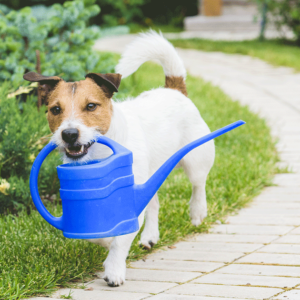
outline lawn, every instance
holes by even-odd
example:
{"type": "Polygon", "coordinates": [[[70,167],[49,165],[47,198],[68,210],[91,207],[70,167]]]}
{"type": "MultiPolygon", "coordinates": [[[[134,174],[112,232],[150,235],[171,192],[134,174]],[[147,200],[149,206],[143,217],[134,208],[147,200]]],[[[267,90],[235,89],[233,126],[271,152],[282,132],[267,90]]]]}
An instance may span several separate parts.
{"type": "MultiPolygon", "coordinates": [[[[233,101],[219,89],[197,78],[189,76],[187,80],[187,88],[189,95],[212,130],[219,128],[240,119],[246,120],[247,124],[216,139],[216,161],[208,177],[207,186],[208,216],[200,227],[193,227],[189,218],[189,199],[191,195],[191,185],[182,170],[176,170],[170,175],[160,190],[159,195],[161,205],[160,214],[160,231],[161,239],[155,248],[173,243],[189,234],[204,232],[217,220],[224,220],[224,217],[247,203],[265,186],[269,184],[272,176],[275,172],[275,164],[277,156],[270,132],[264,121],[244,107],[233,101]]],[[[35,295],[49,293],[60,287],[68,285],[70,281],[82,282],[90,278],[94,272],[102,269],[102,264],[108,252],[101,247],[82,240],[65,239],[61,232],[50,226],[36,211],[32,210],[30,215],[22,211],[18,216],[10,215],[0,216],[0,299],[19,299],[35,295]]],[[[144,91],[164,84],[164,76],[162,68],[152,63],[147,63],[140,68],[137,73],[122,82],[120,92],[115,98],[124,98],[129,95],[134,96],[144,91]]],[[[129,254],[128,260],[132,261],[149,253],[138,246],[139,235],[135,240],[129,254]]],[[[61,205],[57,204],[48,208],[56,215],[61,214],[61,205]]]]}
{"type": "Polygon", "coordinates": [[[148,26],[143,25],[135,23],[131,23],[127,25],[129,27],[130,31],[130,33],[138,33],[147,31],[150,29],[157,31],[165,32],[166,33],[171,33],[169,32],[176,33],[184,31],[182,27],[178,27],[171,25],[161,25],[151,24],[148,26]]]}
{"type": "Polygon", "coordinates": [[[193,38],[195,39],[175,39],[170,41],[177,47],[184,48],[189,48],[206,51],[217,51],[232,54],[241,54],[250,56],[261,59],[275,66],[291,67],[300,72],[300,47],[295,45],[293,42],[281,40],[271,40],[261,41],[257,40],[243,41],[216,41],[193,38]]]}

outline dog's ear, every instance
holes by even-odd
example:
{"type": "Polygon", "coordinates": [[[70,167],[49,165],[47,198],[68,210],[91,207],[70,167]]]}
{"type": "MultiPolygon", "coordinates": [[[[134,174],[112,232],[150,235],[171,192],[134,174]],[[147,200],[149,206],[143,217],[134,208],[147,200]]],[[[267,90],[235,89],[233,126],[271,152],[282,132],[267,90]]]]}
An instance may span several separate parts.
{"type": "Polygon", "coordinates": [[[39,87],[38,88],[41,94],[42,99],[45,100],[48,94],[54,89],[58,82],[62,80],[60,77],[56,76],[44,76],[40,74],[34,72],[30,72],[25,74],[24,74],[23,78],[28,81],[33,82],[37,82],[39,83],[39,87]]]}
{"type": "Polygon", "coordinates": [[[84,77],[93,79],[96,84],[102,88],[108,98],[110,98],[113,96],[114,92],[118,92],[118,90],[121,80],[122,75],[117,73],[109,73],[105,74],[97,73],[89,73],[84,77]]]}

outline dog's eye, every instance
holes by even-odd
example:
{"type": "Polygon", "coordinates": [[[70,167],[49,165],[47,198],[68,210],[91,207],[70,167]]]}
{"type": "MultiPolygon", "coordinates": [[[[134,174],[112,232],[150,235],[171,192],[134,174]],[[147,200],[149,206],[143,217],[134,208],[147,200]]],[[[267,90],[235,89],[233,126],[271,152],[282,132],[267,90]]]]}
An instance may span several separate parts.
{"type": "Polygon", "coordinates": [[[58,106],[56,106],[50,109],[53,114],[53,115],[57,115],[61,112],[61,108],[58,106]]]}
{"type": "Polygon", "coordinates": [[[94,111],[96,109],[97,105],[93,103],[89,103],[87,106],[87,110],[90,111],[94,111]]]}

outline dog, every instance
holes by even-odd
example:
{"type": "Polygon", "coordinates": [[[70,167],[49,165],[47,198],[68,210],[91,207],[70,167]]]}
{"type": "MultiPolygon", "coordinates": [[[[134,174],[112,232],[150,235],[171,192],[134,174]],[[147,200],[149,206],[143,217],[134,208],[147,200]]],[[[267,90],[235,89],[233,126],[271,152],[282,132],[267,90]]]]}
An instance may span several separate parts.
{"type": "MultiPolygon", "coordinates": [[[[84,80],[76,82],[66,82],[57,76],[45,76],[32,72],[25,74],[23,79],[39,83],[39,91],[48,108],[47,118],[53,135],[51,140],[57,144],[63,156],[64,163],[81,162],[104,158],[112,154],[111,150],[105,146],[92,141],[99,135],[104,135],[116,141],[133,152],[133,172],[136,184],[141,184],[147,181],[154,172],[173,154],[187,144],[209,133],[209,128],[200,115],[199,111],[188,97],[185,83],[186,73],[183,63],[173,46],[160,34],[151,31],[139,36],[128,46],[117,65],[115,74],[109,74],[89,73],[84,80]],[[159,88],[144,92],[136,98],[120,102],[112,100],[113,93],[117,92],[122,78],[132,74],[145,62],[154,59],[158,60],[164,69],[165,77],[165,87],[159,88]]],[[[213,164],[215,155],[214,141],[210,141],[186,155],[180,162],[177,167],[182,167],[192,184],[192,195],[190,201],[190,214],[192,225],[199,226],[207,214],[206,194],[205,189],[207,176],[213,164]]],[[[105,247],[110,251],[104,263],[104,279],[109,286],[119,286],[125,282],[126,268],[126,259],[131,245],[137,232],[126,235],[101,239],[93,239],[89,241],[105,247]]],[[[145,226],[141,236],[140,244],[144,247],[149,249],[159,241],[158,217],[159,207],[158,197],[156,193],[139,217],[139,225],[142,226],[145,217],[145,226]]]]}

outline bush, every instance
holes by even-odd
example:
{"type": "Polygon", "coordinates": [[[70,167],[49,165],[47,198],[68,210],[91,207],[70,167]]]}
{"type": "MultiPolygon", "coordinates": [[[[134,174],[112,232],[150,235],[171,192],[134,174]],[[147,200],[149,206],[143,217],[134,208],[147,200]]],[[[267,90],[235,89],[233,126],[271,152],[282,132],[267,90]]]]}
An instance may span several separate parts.
{"type": "Polygon", "coordinates": [[[100,11],[99,5],[94,5],[95,0],[76,0],[66,2],[62,5],[56,4],[50,7],[38,6],[32,8],[26,7],[18,11],[5,9],[2,4],[2,15],[0,11],[0,27],[1,37],[3,41],[0,45],[0,81],[9,80],[21,82],[23,74],[28,71],[34,71],[36,67],[36,50],[40,50],[41,69],[41,73],[46,76],[59,75],[64,79],[74,81],[83,79],[86,73],[95,71],[100,72],[113,72],[113,59],[108,55],[103,57],[98,53],[92,50],[94,40],[101,36],[101,29],[97,26],[88,26],[88,22],[90,18],[97,15],[100,11]]]}
{"type": "Polygon", "coordinates": [[[286,26],[293,31],[295,35],[297,44],[300,44],[300,0],[279,0],[281,1],[275,0],[260,0],[260,2],[265,1],[267,4],[269,13],[271,14],[270,21],[274,22],[278,29],[283,30],[286,26]]]}
{"type": "Polygon", "coordinates": [[[184,2],[180,0],[172,0],[174,1],[166,0],[129,0],[125,1],[121,0],[97,0],[97,2],[101,7],[102,13],[99,19],[95,20],[99,24],[105,24],[111,26],[126,24],[136,22],[148,26],[155,24],[165,24],[182,27],[184,17],[190,15],[196,15],[198,11],[197,4],[197,0],[188,0],[184,2]]]}
{"type": "MultiPolygon", "coordinates": [[[[38,112],[37,107],[36,90],[31,91],[32,95],[26,98],[21,96],[27,95],[33,85],[21,88],[9,96],[23,81],[23,74],[28,71],[34,71],[36,66],[36,50],[40,50],[41,73],[48,76],[58,75],[65,79],[74,81],[83,79],[87,72],[113,72],[116,60],[115,55],[107,53],[99,53],[92,50],[93,41],[101,35],[106,33],[101,31],[98,26],[88,26],[88,20],[100,11],[94,0],[77,0],[66,2],[62,5],[56,4],[48,8],[44,6],[27,7],[17,11],[11,10],[0,4],[0,32],[4,42],[0,44],[0,99],[0,213],[7,211],[17,212],[32,205],[29,189],[29,176],[32,164],[37,154],[49,140],[50,132],[45,115],[45,108],[41,107],[38,112]],[[25,98],[26,102],[20,101],[25,98]]],[[[47,159],[42,167],[39,183],[40,190],[42,195],[52,195],[58,193],[59,185],[55,166],[61,163],[59,155],[54,151],[47,159]]],[[[109,34],[122,31],[123,28],[110,29],[109,34]]]]}
{"type": "MultiPolygon", "coordinates": [[[[127,24],[135,22],[143,25],[150,26],[154,23],[161,25],[165,25],[165,24],[182,27],[184,16],[196,15],[198,12],[198,0],[188,0],[184,1],[178,0],[119,0],[96,0],[96,3],[102,8],[102,15],[93,18],[92,21],[96,24],[100,25],[104,24],[109,26],[113,26],[127,24]]],[[[43,4],[48,6],[58,2],[62,3],[62,0],[45,0],[41,1],[35,0],[2,0],[2,3],[12,7],[12,8],[17,9],[26,6],[33,6],[38,3],[43,4]]]]}
{"type": "MultiPolygon", "coordinates": [[[[9,90],[13,90],[11,84],[5,82],[0,89],[0,213],[10,210],[15,212],[19,210],[32,205],[29,189],[29,175],[33,161],[39,152],[49,140],[49,135],[50,131],[45,116],[45,107],[41,108],[39,113],[36,107],[36,97],[32,96],[28,98],[26,103],[18,101],[15,97],[8,97],[9,90]]],[[[50,158],[46,160],[42,168],[39,184],[41,190],[43,194],[53,194],[58,193],[58,184],[55,166],[61,162],[58,153],[53,153],[50,158]]]]}

